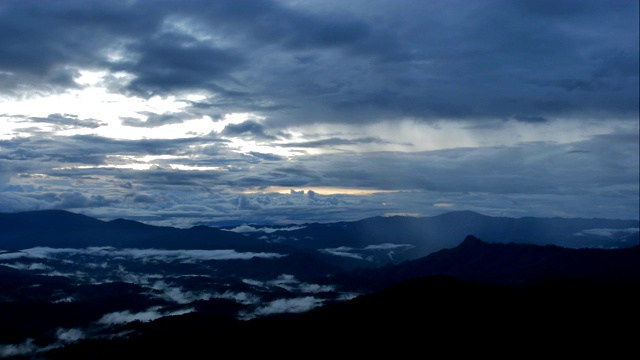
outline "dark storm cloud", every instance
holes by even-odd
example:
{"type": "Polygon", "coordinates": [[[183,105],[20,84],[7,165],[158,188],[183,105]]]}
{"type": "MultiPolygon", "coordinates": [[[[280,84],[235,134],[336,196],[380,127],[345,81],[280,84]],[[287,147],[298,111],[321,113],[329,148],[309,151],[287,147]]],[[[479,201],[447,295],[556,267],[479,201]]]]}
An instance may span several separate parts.
{"type": "Polygon", "coordinates": [[[388,57],[391,49],[392,40],[387,36],[376,37],[374,27],[354,14],[342,11],[330,11],[324,14],[316,14],[302,7],[289,7],[275,1],[250,0],[241,2],[231,1],[218,1],[213,3],[204,1],[190,1],[183,13],[211,24],[218,30],[247,42],[250,47],[277,45],[287,50],[327,49],[332,48],[347,49],[353,52],[372,54],[388,57]],[[221,24],[217,28],[214,24],[221,24]]]}
{"type": "Polygon", "coordinates": [[[186,112],[174,113],[167,113],[159,114],[151,112],[141,112],[140,114],[146,117],[144,120],[136,118],[126,117],[121,117],[122,124],[126,126],[139,127],[157,127],[165,125],[182,123],[186,120],[193,117],[192,115],[186,112]]]}
{"type": "Polygon", "coordinates": [[[515,116],[514,118],[519,121],[530,123],[543,123],[549,121],[545,118],[540,116],[534,116],[528,115],[530,116],[515,116]]]}
{"type": "Polygon", "coordinates": [[[50,166],[50,164],[63,163],[102,164],[106,156],[104,149],[96,144],[79,144],[71,140],[61,141],[49,138],[30,137],[32,138],[14,138],[10,140],[4,140],[0,141],[0,147],[3,151],[0,154],[0,159],[4,159],[10,161],[15,165],[19,160],[21,166],[32,167],[36,161],[46,166],[50,166]],[[78,152],[79,148],[84,151],[78,152]]]}
{"type": "Polygon", "coordinates": [[[60,178],[73,178],[94,176],[104,176],[116,178],[125,181],[134,181],[145,185],[150,188],[168,189],[172,187],[190,187],[207,188],[203,184],[204,179],[211,182],[217,182],[220,176],[217,172],[191,171],[181,171],[168,168],[161,168],[155,167],[151,169],[143,171],[111,168],[93,168],[71,169],[57,169],[46,172],[50,176],[60,178]]]}
{"type": "Polygon", "coordinates": [[[264,113],[273,122],[363,122],[402,117],[428,121],[440,118],[544,118],[594,113],[634,117],[638,116],[638,1],[488,1],[448,1],[390,3],[381,1],[304,3],[293,6],[271,1],[108,2],[104,1],[4,1],[0,7],[0,48],[0,71],[6,90],[15,91],[24,86],[61,88],[77,86],[73,80],[79,68],[103,68],[128,71],[135,79],[124,88],[145,96],[206,89],[215,96],[204,102],[223,110],[243,108],[264,113]]]}
{"type": "Polygon", "coordinates": [[[534,143],[508,147],[465,148],[409,153],[386,152],[363,154],[345,154],[332,157],[330,161],[324,156],[306,158],[304,168],[298,168],[301,178],[307,177],[310,183],[333,187],[349,186],[354,188],[391,190],[398,189],[465,193],[480,192],[495,194],[576,194],[592,192],[595,183],[603,191],[613,192],[633,189],[638,180],[637,168],[638,158],[631,155],[638,143],[636,134],[612,134],[598,136],[590,140],[570,144],[534,143]]]}
{"type": "Polygon", "coordinates": [[[251,139],[266,140],[274,140],[278,138],[267,133],[264,126],[255,121],[251,120],[247,120],[239,124],[229,124],[222,130],[221,135],[231,137],[242,137],[251,139]]]}
{"type": "Polygon", "coordinates": [[[73,209],[77,208],[98,207],[102,207],[111,205],[111,201],[107,200],[104,196],[100,195],[92,195],[88,197],[78,192],[69,192],[56,195],[59,201],[56,207],[60,209],[73,209]]]}
{"type": "Polygon", "coordinates": [[[338,138],[334,137],[334,138],[312,141],[302,142],[293,142],[281,145],[284,147],[299,147],[308,148],[325,147],[329,147],[347,145],[370,144],[389,144],[389,142],[379,138],[373,137],[369,137],[352,139],[348,139],[338,138]]]}
{"type": "Polygon", "coordinates": [[[156,202],[156,199],[151,196],[144,194],[131,194],[135,203],[144,203],[151,204],[156,202]]]}
{"type": "Polygon", "coordinates": [[[231,71],[239,66],[243,61],[242,55],[233,50],[219,49],[186,36],[176,35],[163,35],[156,39],[137,45],[133,51],[140,54],[138,59],[130,65],[126,64],[118,69],[128,71],[136,75],[136,79],[129,84],[129,88],[146,95],[165,94],[173,91],[187,89],[204,89],[216,91],[221,88],[215,81],[221,79],[226,80],[231,71]]]}
{"type": "Polygon", "coordinates": [[[61,209],[65,210],[74,209],[82,209],[106,207],[118,204],[115,200],[108,199],[101,195],[86,195],[76,191],[68,191],[60,193],[44,192],[32,191],[13,192],[9,191],[5,192],[0,192],[0,204],[1,202],[0,211],[6,212],[38,210],[47,209],[61,209]]]}
{"type": "Polygon", "coordinates": [[[3,35],[0,41],[0,46],[3,50],[0,56],[0,69],[8,79],[19,85],[26,85],[60,87],[72,87],[76,85],[72,79],[77,67],[88,67],[99,66],[103,61],[104,51],[124,38],[139,36],[154,30],[161,18],[154,13],[154,8],[138,3],[95,1],[3,1],[0,5],[0,31],[3,35]],[[147,15],[141,17],[142,11],[147,15]]]}
{"type": "Polygon", "coordinates": [[[268,161],[280,161],[285,160],[285,158],[281,156],[277,155],[264,153],[256,152],[249,152],[249,156],[250,155],[257,158],[268,161]]]}
{"type": "Polygon", "coordinates": [[[30,119],[35,122],[45,123],[49,123],[57,126],[61,128],[65,128],[69,127],[74,128],[96,128],[106,124],[98,120],[92,119],[79,119],[78,116],[71,114],[49,114],[46,118],[38,117],[31,117],[30,119]]]}
{"type": "Polygon", "coordinates": [[[273,183],[281,183],[280,186],[293,186],[291,187],[301,186],[309,184],[317,184],[324,183],[319,173],[314,169],[309,168],[304,164],[300,163],[295,165],[278,167],[268,170],[268,175],[273,183]]]}
{"type": "Polygon", "coordinates": [[[64,163],[99,164],[104,164],[107,155],[168,155],[185,154],[187,145],[204,144],[214,144],[225,141],[209,137],[170,139],[121,140],[92,135],[75,135],[77,136],[58,137],[52,136],[45,138],[38,137],[24,138],[16,138],[9,140],[0,140],[0,147],[7,150],[0,153],[0,159],[23,160],[58,161],[64,163]]]}
{"type": "Polygon", "coordinates": [[[322,179],[318,173],[312,169],[308,169],[303,164],[298,164],[291,166],[282,167],[279,163],[264,162],[259,165],[252,166],[250,170],[244,169],[241,171],[232,171],[221,173],[220,181],[224,181],[224,184],[232,187],[244,189],[251,188],[265,188],[269,186],[278,186],[293,187],[308,186],[311,184],[319,185],[323,183],[322,179]]]}

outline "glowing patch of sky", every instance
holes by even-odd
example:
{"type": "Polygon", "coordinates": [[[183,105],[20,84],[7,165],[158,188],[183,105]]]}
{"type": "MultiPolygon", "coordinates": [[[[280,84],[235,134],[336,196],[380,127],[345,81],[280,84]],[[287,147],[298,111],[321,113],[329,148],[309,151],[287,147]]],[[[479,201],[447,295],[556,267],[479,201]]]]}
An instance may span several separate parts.
{"type": "MultiPolygon", "coordinates": [[[[83,88],[69,90],[63,93],[35,96],[21,99],[17,99],[8,97],[0,98],[0,105],[5,119],[1,136],[6,139],[14,136],[18,129],[25,127],[24,118],[20,117],[16,120],[11,120],[11,116],[46,117],[52,114],[71,114],[81,119],[97,119],[105,125],[94,129],[83,128],[60,131],[59,135],[93,134],[113,138],[133,140],[147,138],[163,138],[168,139],[204,135],[210,133],[213,128],[212,120],[207,115],[200,118],[187,120],[179,124],[173,124],[152,128],[146,128],[126,127],[121,125],[121,117],[141,118],[140,113],[149,112],[160,114],[180,112],[189,104],[173,96],[144,99],[110,92],[105,86],[106,76],[120,78],[123,84],[131,79],[125,74],[111,73],[104,71],[95,71],[81,70],[79,76],[75,80],[83,88]]],[[[186,99],[202,99],[202,94],[193,94],[186,99]]]]}
{"type": "Polygon", "coordinates": [[[249,153],[254,152],[271,154],[288,157],[298,155],[301,153],[291,149],[278,147],[276,144],[261,144],[255,141],[250,140],[246,140],[239,138],[229,138],[229,147],[240,153],[249,153]]]}
{"type": "Polygon", "coordinates": [[[450,208],[456,206],[452,203],[436,203],[432,205],[435,207],[444,208],[450,208]]]}
{"type": "Polygon", "coordinates": [[[80,166],[68,167],[53,168],[53,170],[60,170],[81,169],[86,169],[109,168],[119,169],[142,170],[148,170],[155,165],[151,164],[125,164],[123,165],[97,165],[93,166],[84,165],[80,166]]]}
{"type": "MultiPolygon", "coordinates": [[[[469,126],[469,122],[457,121],[427,123],[410,120],[385,121],[363,126],[337,125],[313,125],[302,128],[297,128],[290,133],[296,135],[288,142],[298,142],[310,135],[319,139],[332,137],[338,134],[346,139],[354,139],[370,137],[379,138],[381,142],[359,143],[338,146],[338,151],[346,150],[357,151],[431,151],[443,149],[500,146],[510,146],[528,142],[544,141],[548,142],[567,143],[585,140],[593,136],[607,134],[617,131],[628,132],[638,132],[638,124],[632,124],[624,120],[609,119],[606,123],[598,120],[580,119],[557,119],[542,123],[530,123],[514,121],[506,121],[497,119],[480,122],[474,122],[475,126],[469,126]]],[[[336,151],[336,149],[305,149],[310,154],[336,151]]]]}
{"type": "Polygon", "coordinates": [[[173,169],[187,171],[207,171],[216,170],[214,171],[224,170],[224,168],[215,166],[190,166],[178,164],[169,164],[169,166],[173,169]]]}
{"type": "Polygon", "coordinates": [[[417,213],[397,212],[390,212],[388,213],[384,213],[383,216],[386,217],[402,216],[415,217],[422,217],[426,215],[422,213],[417,213]]]}
{"type": "Polygon", "coordinates": [[[307,187],[303,188],[275,186],[270,186],[263,189],[249,189],[241,191],[244,193],[272,193],[289,194],[293,192],[303,193],[311,191],[323,195],[334,195],[338,194],[349,195],[369,195],[377,193],[385,193],[398,192],[395,190],[367,189],[346,188],[332,187],[307,187]]]}
{"type": "MultiPolygon", "coordinates": [[[[206,116],[198,119],[187,120],[182,123],[176,124],[170,124],[151,128],[137,127],[128,127],[117,124],[110,125],[104,128],[100,128],[93,132],[99,135],[112,138],[128,140],[151,139],[168,139],[187,138],[206,135],[211,132],[212,127],[212,123],[210,118],[206,116]]],[[[77,134],[81,131],[69,131],[65,135],[77,134]]]]}

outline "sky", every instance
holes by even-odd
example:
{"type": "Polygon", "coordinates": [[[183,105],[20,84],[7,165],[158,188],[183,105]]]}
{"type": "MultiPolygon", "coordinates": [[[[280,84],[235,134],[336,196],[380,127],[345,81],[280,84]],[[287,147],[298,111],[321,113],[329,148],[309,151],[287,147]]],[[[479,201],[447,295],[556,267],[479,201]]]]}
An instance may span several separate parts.
{"type": "Polygon", "coordinates": [[[162,226],[254,224],[292,224],[357,220],[369,217],[398,215],[431,216],[450,211],[469,210],[492,216],[639,218],[639,4],[637,0],[596,1],[350,0],[273,1],[269,0],[103,0],[2,0],[0,6],[0,213],[61,208],[105,220],[124,218],[162,226]]]}

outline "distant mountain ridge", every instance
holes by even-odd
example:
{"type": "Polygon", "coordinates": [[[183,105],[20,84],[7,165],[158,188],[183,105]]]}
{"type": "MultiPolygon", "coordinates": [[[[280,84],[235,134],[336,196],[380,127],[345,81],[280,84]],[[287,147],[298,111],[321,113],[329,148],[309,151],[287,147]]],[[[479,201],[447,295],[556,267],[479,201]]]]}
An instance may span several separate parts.
{"type": "Polygon", "coordinates": [[[389,263],[398,263],[419,258],[440,250],[454,247],[469,233],[488,242],[545,245],[550,244],[570,248],[619,248],[636,246],[640,241],[639,232],[640,222],[632,220],[551,218],[517,218],[491,217],[468,211],[457,211],[430,217],[374,217],[352,222],[314,223],[295,226],[271,226],[268,234],[262,231],[235,233],[232,228],[217,228],[200,225],[187,229],[147,225],[136,221],[121,219],[104,221],[59,209],[17,213],[0,213],[0,250],[17,250],[35,247],[74,248],[99,247],[181,249],[232,249],[243,252],[276,252],[287,254],[302,252],[335,266],[349,269],[377,267],[389,263]]]}
{"type": "Polygon", "coordinates": [[[15,250],[41,246],[59,248],[76,248],[96,246],[109,246],[121,248],[201,249],[234,249],[242,251],[264,251],[273,250],[276,246],[231,232],[209,227],[199,226],[187,229],[153,226],[130,220],[120,219],[109,221],[103,221],[83,215],[60,210],[45,210],[41,211],[0,214],[0,249],[15,250]]]}
{"type": "MultiPolygon", "coordinates": [[[[540,244],[540,245],[553,244],[566,247],[588,247],[607,244],[600,239],[587,233],[574,236],[581,231],[597,228],[614,229],[638,228],[640,221],[627,220],[568,218],[541,218],[525,217],[521,218],[491,217],[468,211],[455,211],[431,217],[376,217],[348,223],[330,224],[313,224],[304,229],[291,231],[290,234],[311,235],[316,228],[331,231],[337,234],[355,232],[359,234],[359,241],[367,236],[368,242],[375,243],[393,242],[403,238],[412,239],[416,237],[433,238],[435,243],[447,238],[450,246],[455,246],[457,240],[471,234],[491,242],[510,242],[540,244]],[[398,233],[399,228],[404,233],[398,233]]],[[[633,242],[627,244],[628,237],[622,237],[608,243],[609,247],[634,246],[633,242]]],[[[428,242],[420,246],[428,247],[428,242]]],[[[636,232],[635,240],[639,239],[636,232]]],[[[356,241],[353,245],[359,245],[356,241]]]]}
{"type": "Polygon", "coordinates": [[[311,274],[318,276],[327,271],[334,275],[349,272],[343,279],[332,278],[326,281],[365,285],[362,290],[380,289],[400,281],[422,276],[445,275],[469,281],[488,283],[513,283],[529,281],[546,276],[560,276],[578,279],[638,280],[638,232],[627,231],[638,226],[638,222],[630,220],[542,218],[494,218],[468,211],[454,212],[426,218],[402,217],[375,217],[353,222],[305,225],[293,230],[276,230],[266,236],[262,233],[241,234],[226,230],[199,225],[188,229],[153,226],[125,219],[103,221],[87,216],[59,210],[31,212],[0,214],[0,250],[17,250],[35,247],[70,248],[103,247],[173,249],[231,249],[241,252],[270,252],[288,256],[278,261],[252,260],[253,266],[265,274],[273,272],[268,268],[287,269],[298,278],[307,278],[311,274]],[[610,234],[618,231],[622,235],[615,239],[588,231],[595,229],[608,230],[610,234]],[[585,240],[586,246],[578,246],[577,240],[585,240]],[[600,241],[598,248],[591,247],[596,240],[600,241]],[[312,271],[307,264],[314,264],[313,268],[321,271],[312,271]],[[477,234],[490,235],[489,240],[477,234]],[[470,231],[463,236],[458,235],[464,231],[470,231]]]}
{"type": "Polygon", "coordinates": [[[405,217],[401,216],[368,218],[359,221],[322,224],[307,224],[298,230],[275,231],[268,234],[256,232],[247,235],[301,248],[324,249],[339,249],[344,256],[352,256],[351,262],[354,267],[378,266],[391,261],[395,263],[418,258],[440,250],[457,246],[460,240],[471,234],[488,242],[545,245],[554,245],[570,248],[618,248],[635,246],[640,243],[639,231],[640,221],[630,220],[565,218],[539,218],[527,217],[521,218],[491,217],[468,211],[455,211],[431,217],[405,217]],[[365,249],[386,244],[409,245],[406,247],[373,253],[365,249]],[[355,255],[361,256],[361,261],[354,261],[355,255]],[[368,262],[368,257],[374,260],[368,262]]]}

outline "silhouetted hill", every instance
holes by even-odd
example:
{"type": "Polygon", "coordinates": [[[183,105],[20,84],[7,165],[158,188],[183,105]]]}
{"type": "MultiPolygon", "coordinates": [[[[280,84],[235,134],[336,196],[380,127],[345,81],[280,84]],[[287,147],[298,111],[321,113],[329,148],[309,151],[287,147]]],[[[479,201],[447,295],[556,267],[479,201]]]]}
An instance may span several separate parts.
{"type": "Polygon", "coordinates": [[[379,292],[296,315],[275,316],[243,322],[220,316],[191,314],[165,318],[128,327],[129,334],[111,340],[101,339],[87,340],[48,352],[48,359],[111,359],[120,357],[149,358],[159,357],[194,358],[207,354],[218,356],[251,356],[288,358],[312,356],[378,356],[384,354],[398,358],[407,358],[426,353],[455,357],[470,356],[512,357],[522,353],[531,356],[547,356],[552,353],[558,356],[605,356],[619,358],[635,350],[638,316],[636,287],[629,284],[616,284],[563,280],[546,281],[524,286],[489,286],[470,283],[447,277],[426,277],[402,283],[379,292]]]}
{"type": "Polygon", "coordinates": [[[572,249],[551,245],[543,246],[524,244],[487,243],[470,234],[455,248],[441,250],[422,258],[395,265],[391,265],[374,269],[364,269],[332,277],[330,281],[338,282],[361,290],[380,289],[405,280],[427,276],[442,275],[454,277],[462,280],[487,284],[520,284],[552,278],[563,278],[577,280],[616,282],[638,282],[640,278],[640,246],[618,249],[572,249]]]}
{"type": "MultiPolygon", "coordinates": [[[[625,329],[625,324],[635,324],[638,319],[638,247],[612,250],[592,249],[566,249],[555,246],[487,243],[473,236],[469,236],[455,248],[440,251],[420,259],[375,270],[362,270],[352,277],[363,288],[381,289],[349,301],[330,304],[303,314],[270,316],[243,322],[223,317],[192,314],[167,318],[130,327],[133,335],[113,340],[90,340],[51,352],[52,358],[107,358],[127,354],[137,356],[157,356],[169,354],[190,357],[208,349],[207,339],[215,338],[222,343],[241,343],[248,347],[242,353],[248,355],[293,357],[297,353],[283,349],[279,344],[284,341],[297,349],[312,349],[315,355],[329,356],[337,353],[370,356],[385,350],[403,358],[428,347],[430,351],[446,351],[450,355],[465,355],[470,347],[475,355],[508,355],[514,347],[532,354],[544,355],[550,351],[573,356],[606,350],[610,356],[627,352],[635,341],[634,330],[625,329]]],[[[216,354],[232,355],[234,351],[223,349],[216,354]]]]}

